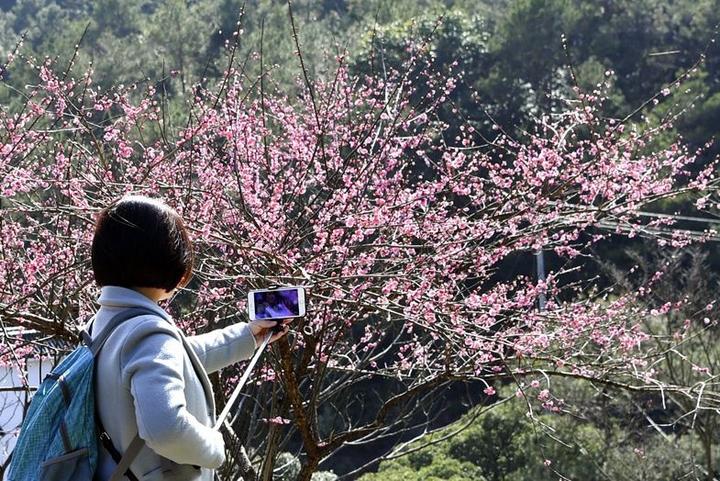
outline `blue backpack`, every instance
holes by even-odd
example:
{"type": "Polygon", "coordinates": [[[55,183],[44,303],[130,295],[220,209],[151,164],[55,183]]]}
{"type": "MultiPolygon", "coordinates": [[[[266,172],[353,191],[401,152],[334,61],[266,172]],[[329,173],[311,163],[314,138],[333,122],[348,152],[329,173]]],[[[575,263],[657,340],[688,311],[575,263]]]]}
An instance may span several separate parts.
{"type": "Polygon", "coordinates": [[[84,342],[59,363],[45,378],[34,395],[22,424],[7,476],[6,481],[92,481],[98,462],[98,441],[102,441],[118,465],[110,480],[120,480],[124,474],[131,480],[137,479],[129,469],[131,463],[145,443],[139,436],[135,437],[123,456],[118,453],[96,417],[94,389],[94,359],[113,330],[123,322],[138,315],[149,314],[157,315],[153,311],[141,308],[128,308],[112,318],[106,327],[94,341],[87,330],[80,331],[84,342]]]}

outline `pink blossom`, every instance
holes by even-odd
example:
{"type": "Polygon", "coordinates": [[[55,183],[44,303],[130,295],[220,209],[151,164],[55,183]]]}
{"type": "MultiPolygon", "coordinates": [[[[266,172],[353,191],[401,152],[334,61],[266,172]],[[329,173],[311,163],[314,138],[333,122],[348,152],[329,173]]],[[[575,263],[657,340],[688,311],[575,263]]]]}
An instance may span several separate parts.
{"type": "Polygon", "coordinates": [[[289,424],[291,421],[288,419],[278,416],[271,418],[261,418],[260,420],[267,423],[272,424],[280,425],[289,424]]]}
{"type": "MultiPolygon", "coordinates": [[[[689,337],[715,307],[688,316],[681,298],[657,302],[656,291],[666,272],[649,272],[636,288],[608,293],[581,266],[596,245],[612,237],[652,236],[656,249],[677,248],[699,242],[674,228],[674,219],[641,217],[659,201],[672,200],[679,192],[703,200],[714,186],[717,161],[698,167],[701,157],[665,130],[640,133],[600,114],[603,100],[600,92],[576,92],[581,101],[528,127],[522,139],[512,138],[497,124],[491,145],[460,118],[452,129],[432,121],[462,78],[425,72],[422,91],[407,84],[406,71],[390,71],[382,78],[355,76],[345,64],[337,64],[332,81],[312,80],[313,96],[270,91],[260,101],[242,71],[231,70],[223,89],[201,88],[188,101],[190,124],[151,136],[163,113],[155,92],[118,86],[103,96],[86,83],[61,80],[50,63],[37,66],[41,88],[28,92],[28,107],[16,116],[2,112],[0,155],[2,209],[9,208],[0,226],[2,244],[0,303],[55,319],[92,308],[84,301],[92,285],[86,263],[91,239],[90,216],[124,191],[160,194],[183,214],[196,248],[199,279],[188,291],[178,323],[190,333],[242,319],[248,289],[271,283],[302,283],[310,286],[307,316],[289,348],[303,389],[322,391],[329,376],[315,385],[315,374],[331,368],[353,381],[372,374],[418,383],[444,372],[461,379],[495,379],[497,375],[517,375],[525,382],[542,372],[593,378],[612,372],[631,383],[661,382],[652,361],[660,348],[644,328],[649,315],[688,319],[660,342],[663,353],[689,337]],[[532,255],[540,250],[553,256],[544,281],[535,280],[532,255]],[[504,269],[521,262],[526,274],[504,269]],[[574,136],[580,129],[594,135],[574,136]],[[77,133],[69,144],[67,131],[77,133]],[[57,120],[58,129],[45,129],[57,120]]],[[[256,383],[287,383],[274,356],[256,378],[256,383]]],[[[536,395],[546,409],[557,411],[563,405],[544,388],[536,395]]],[[[541,380],[531,379],[528,387],[541,390],[541,380]]],[[[419,44],[409,49],[420,62],[419,44]]],[[[265,421],[287,424],[282,417],[265,421]]],[[[640,272],[623,265],[624,273],[640,272]]],[[[497,395],[490,385],[482,392],[497,395]]]]}

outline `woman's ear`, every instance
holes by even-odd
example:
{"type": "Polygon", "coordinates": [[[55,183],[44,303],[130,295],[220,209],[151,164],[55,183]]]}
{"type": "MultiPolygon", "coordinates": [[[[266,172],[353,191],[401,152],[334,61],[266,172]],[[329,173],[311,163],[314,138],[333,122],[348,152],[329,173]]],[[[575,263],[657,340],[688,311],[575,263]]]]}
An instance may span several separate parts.
{"type": "Polygon", "coordinates": [[[177,285],[176,287],[171,290],[172,291],[166,291],[168,290],[164,289],[163,290],[165,294],[162,295],[161,300],[164,300],[169,299],[174,295],[178,288],[177,285]]]}

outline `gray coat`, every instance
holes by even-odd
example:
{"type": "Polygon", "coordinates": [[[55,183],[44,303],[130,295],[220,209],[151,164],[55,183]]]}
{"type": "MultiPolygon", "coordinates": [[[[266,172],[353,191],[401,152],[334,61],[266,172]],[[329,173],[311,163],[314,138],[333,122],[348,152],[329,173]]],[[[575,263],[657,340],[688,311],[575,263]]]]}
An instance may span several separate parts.
{"type": "MultiPolygon", "coordinates": [[[[151,299],[136,290],[118,286],[103,286],[98,300],[100,306],[93,325],[92,338],[96,337],[113,315],[128,307],[143,306],[157,312],[158,316],[144,315],[130,319],[116,328],[96,358],[95,394],[98,414],[116,449],[123,453],[137,432],[146,444],[130,467],[141,481],[158,481],[183,480],[212,481],[216,469],[224,462],[224,443],[221,433],[212,429],[216,416],[212,389],[207,375],[238,361],[251,358],[256,347],[254,337],[246,323],[240,323],[197,336],[185,336],[167,312],[151,299]]],[[[101,448],[96,481],[108,481],[115,464],[105,450],[101,448]]]]}

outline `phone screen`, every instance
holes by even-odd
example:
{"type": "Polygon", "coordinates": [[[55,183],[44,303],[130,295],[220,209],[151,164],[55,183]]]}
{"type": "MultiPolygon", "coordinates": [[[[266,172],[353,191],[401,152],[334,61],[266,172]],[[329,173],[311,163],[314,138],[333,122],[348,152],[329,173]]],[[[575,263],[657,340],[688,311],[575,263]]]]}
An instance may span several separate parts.
{"type": "Polygon", "coordinates": [[[298,289],[289,289],[287,290],[282,290],[258,292],[253,293],[255,313],[255,319],[280,318],[299,315],[299,298],[298,289]]]}

